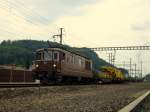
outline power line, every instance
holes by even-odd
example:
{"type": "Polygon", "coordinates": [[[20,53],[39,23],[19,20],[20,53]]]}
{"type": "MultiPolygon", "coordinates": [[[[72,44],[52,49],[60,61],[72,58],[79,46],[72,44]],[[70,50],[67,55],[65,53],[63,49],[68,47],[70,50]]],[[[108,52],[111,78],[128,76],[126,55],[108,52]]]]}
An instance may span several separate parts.
{"type": "MultiPolygon", "coordinates": [[[[43,23],[43,21],[49,21],[48,18],[42,16],[38,13],[36,13],[38,12],[32,9],[29,9],[29,7],[26,7],[24,3],[20,1],[14,2],[10,0],[3,0],[1,3],[3,2],[4,4],[8,4],[4,6],[7,6],[7,8],[10,9],[10,7],[8,7],[9,6],[7,5],[11,6],[11,10],[13,7],[14,9],[18,8],[24,12],[22,12],[25,16],[26,14],[26,18],[28,15],[28,19],[32,24],[36,24],[35,23],[30,17],[31,16],[35,16],[36,18],[40,18],[37,20],[41,22],[42,25],[43,23]]],[[[51,23],[51,25],[56,26],[54,27],[59,28],[55,23],[51,23]]]]}
{"type": "MultiPolygon", "coordinates": [[[[36,18],[42,18],[43,20],[47,20],[46,19],[38,14],[33,10],[29,10],[29,9],[25,7],[23,3],[19,2],[16,3],[15,1],[15,3],[10,1],[9,0],[9,5],[8,2],[8,0],[7,0],[7,4],[5,1],[4,4],[6,4],[5,7],[6,5],[8,9],[9,8],[10,9],[10,7],[7,6],[10,5],[8,6],[12,6],[11,7],[11,10],[13,6],[14,10],[15,9],[19,7],[21,9],[22,9],[25,16],[28,17],[29,22],[33,23],[29,25],[35,25],[36,28],[36,26],[40,28],[39,24],[38,24],[34,22],[32,21],[34,20],[31,20],[30,16],[34,15],[36,18]]],[[[41,28],[44,28],[48,33],[49,31],[48,30],[48,26],[47,28],[44,24],[43,27],[41,28]]],[[[16,18],[18,16],[18,14],[17,16],[14,12],[13,15],[16,15],[16,18]]],[[[15,17],[14,19],[16,19],[15,17]]],[[[15,23],[14,25],[16,25],[15,23]]],[[[41,22],[42,24],[42,21],[41,22]]]]}
{"type": "MultiPolygon", "coordinates": [[[[33,10],[29,10],[29,8],[28,7],[24,7],[26,6],[21,2],[19,1],[15,2],[8,0],[7,1],[14,9],[17,8],[21,9],[22,13],[25,14],[25,15],[30,17],[31,16],[36,16],[36,18],[40,18],[40,22],[41,20],[48,21],[47,19],[38,14],[36,14],[38,13],[33,10]]],[[[29,22],[33,23],[33,21],[29,18],[31,21],[29,22]]]]}

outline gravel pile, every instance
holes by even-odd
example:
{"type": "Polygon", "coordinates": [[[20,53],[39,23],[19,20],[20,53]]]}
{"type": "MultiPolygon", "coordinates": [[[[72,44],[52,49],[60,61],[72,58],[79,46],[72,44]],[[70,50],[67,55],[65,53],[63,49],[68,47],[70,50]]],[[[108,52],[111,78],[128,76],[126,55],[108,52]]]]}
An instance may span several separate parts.
{"type": "Polygon", "coordinates": [[[7,89],[0,89],[0,112],[115,112],[134,100],[134,99],[138,97],[150,89],[150,83],[128,83],[124,84],[119,84],[97,85],[83,85],[65,86],[61,86],[41,87],[40,89],[35,87],[31,88],[27,88],[7,89]]]}

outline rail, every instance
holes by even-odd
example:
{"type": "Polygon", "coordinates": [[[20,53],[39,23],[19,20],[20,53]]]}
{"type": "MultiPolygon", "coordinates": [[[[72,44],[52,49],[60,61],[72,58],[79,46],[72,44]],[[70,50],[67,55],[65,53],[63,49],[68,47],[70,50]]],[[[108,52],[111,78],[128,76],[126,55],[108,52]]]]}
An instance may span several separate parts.
{"type": "Polygon", "coordinates": [[[30,82],[0,82],[0,88],[4,88],[15,87],[35,87],[40,86],[40,83],[30,82]]]}

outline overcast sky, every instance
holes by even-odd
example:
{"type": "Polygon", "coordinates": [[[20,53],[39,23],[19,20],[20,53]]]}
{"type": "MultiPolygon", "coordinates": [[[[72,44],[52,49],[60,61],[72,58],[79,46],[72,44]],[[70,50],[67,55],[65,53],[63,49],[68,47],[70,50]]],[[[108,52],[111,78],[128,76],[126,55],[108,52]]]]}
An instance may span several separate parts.
{"type": "MultiPolygon", "coordinates": [[[[150,0],[0,0],[0,41],[8,39],[14,40],[19,39],[31,39],[46,40],[50,39],[53,34],[57,34],[59,27],[65,27],[64,34],[64,43],[69,45],[81,47],[84,46],[88,47],[109,46],[116,46],[139,45],[149,45],[150,39],[150,0]]],[[[149,57],[147,53],[147,59],[149,57]]]]}

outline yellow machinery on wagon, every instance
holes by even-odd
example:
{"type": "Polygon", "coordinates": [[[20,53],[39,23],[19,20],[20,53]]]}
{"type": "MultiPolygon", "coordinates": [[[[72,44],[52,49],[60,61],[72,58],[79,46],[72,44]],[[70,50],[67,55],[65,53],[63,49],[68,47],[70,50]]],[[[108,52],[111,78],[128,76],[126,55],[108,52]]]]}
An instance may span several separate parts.
{"type": "Polygon", "coordinates": [[[99,80],[103,82],[123,82],[125,79],[125,77],[123,73],[118,69],[114,67],[108,66],[104,66],[102,67],[101,67],[100,71],[98,71],[95,75],[95,77],[99,80]]]}

